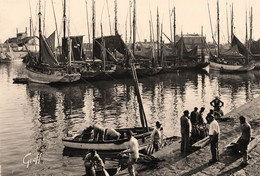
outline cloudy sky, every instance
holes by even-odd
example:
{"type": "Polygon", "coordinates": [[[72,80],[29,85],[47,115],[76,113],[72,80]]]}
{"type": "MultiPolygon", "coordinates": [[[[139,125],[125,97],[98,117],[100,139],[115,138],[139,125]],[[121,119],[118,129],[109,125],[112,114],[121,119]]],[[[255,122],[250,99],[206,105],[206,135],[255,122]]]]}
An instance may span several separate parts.
{"type": "MultiPolygon", "coordinates": [[[[176,7],[176,30],[179,35],[181,31],[185,34],[201,33],[201,25],[208,42],[212,41],[210,23],[208,9],[208,2],[212,21],[213,33],[216,33],[216,5],[217,0],[136,0],[137,4],[136,6],[137,36],[137,41],[146,39],[150,40],[150,30],[149,26],[150,10],[152,15],[154,30],[156,33],[156,18],[157,6],[159,10],[160,22],[163,26],[163,32],[171,37],[170,28],[169,11],[176,7]]],[[[39,0],[0,0],[0,39],[2,43],[8,38],[16,36],[16,28],[20,32],[24,32],[27,26],[29,31],[29,18],[32,16],[34,28],[38,25],[37,15],[39,7],[39,0]]],[[[227,42],[227,17],[228,19],[229,34],[230,32],[230,6],[233,2],[234,10],[234,23],[235,27],[234,32],[238,38],[244,41],[246,33],[245,26],[246,20],[246,11],[253,7],[253,39],[256,40],[260,38],[260,0],[220,0],[220,20],[221,22],[220,33],[221,42],[227,42]]],[[[87,9],[88,9],[89,22],[91,31],[92,4],[92,0],[67,0],[67,16],[70,22],[70,35],[84,35],[84,41],[88,42],[87,9]]],[[[111,23],[112,33],[114,33],[114,0],[95,0],[96,4],[96,37],[101,35],[100,25],[102,22],[103,28],[103,35],[110,35],[110,25],[111,23]]],[[[55,23],[52,2],[53,1],[56,18],[57,19],[58,33],[62,32],[62,6],[64,0],[41,0],[43,14],[45,21],[45,32],[46,36],[50,35],[56,28],[55,23]]],[[[124,40],[126,31],[128,40],[130,31],[129,27],[130,15],[129,0],[118,0],[118,30],[124,40]]],[[[168,39],[164,38],[165,42],[168,39]]]]}

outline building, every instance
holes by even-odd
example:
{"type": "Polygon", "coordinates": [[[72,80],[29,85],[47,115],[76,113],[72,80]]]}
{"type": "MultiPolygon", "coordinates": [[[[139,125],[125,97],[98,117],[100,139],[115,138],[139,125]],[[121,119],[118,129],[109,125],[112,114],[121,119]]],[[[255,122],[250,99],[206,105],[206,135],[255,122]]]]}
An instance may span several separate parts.
{"type": "Polygon", "coordinates": [[[206,37],[204,36],[202,36],[198,34],[182,34],[184,35],[176,35],[176,43],[181,37],[181,36],[183,37],[184,43],[186,47],[188,50],[192,49],[197,46],[199,47],[197,48],[201,48],[202,44],[202,42],[206,42],[206,37]]]}

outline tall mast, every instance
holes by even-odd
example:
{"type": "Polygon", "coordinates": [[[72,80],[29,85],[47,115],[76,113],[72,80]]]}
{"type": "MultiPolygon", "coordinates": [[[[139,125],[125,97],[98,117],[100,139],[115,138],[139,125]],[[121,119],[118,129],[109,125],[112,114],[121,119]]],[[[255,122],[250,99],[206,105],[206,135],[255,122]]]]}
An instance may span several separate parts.
{"type": "Polygon", "coordinates": [[[132,24],[131,26],[132,23],[131,14],[132,16],[131,11],[132,4],[131,0],[129,0],[129,19],[130,23],[129,21],[130,31],[130,41],[129,42],[131,46],[132,40],[132,24]]]}
{"type": "Polygon", "coordinates": [[[128,12],[127,14],[125,24],[125,43],[127,43],[127,24],[128,12]]]}
{"type": "Polygon", "coordinates": [[[249,49],[247,50],[251,51],[252,36],[253,25],[252,21],[253,23],[253,10],[251,6],[250,17],[250,28],[249,41],[249,49]]]}
{"type": "Polygon", "coordinates": [[[174,20],[174,27],[173,25],[174,29],[173,37],[174,39],[174,47],[176,43],[176,19],[175,6],[173,10],[174,20]]]}
{"type": "Polygon", "coordinates": [[[117,24],[117,0],[115,0],[115,35],[119,34],[118,33],[117,24]]]}
{"type": "Polygon", "coordinates": [[[93,62],[95,60],[94,55],[95,40],[95,0],[92,1],[92,7],[93,5],[92,9],[93,15],[92,13],[92,18],[93,32],[93,45],[92,52],[92,56],[93,62]]]}
{"type": "Polygon", "coordinates": [[[232,39],[234,34],[233,32],[234,24],[233,19],[234,21],[233,10],[233,4],[232,2],[231,11],[231,41],[232,43],[232,39]]]}
{"type": "Polygon", "coordinates": [[[107,8],[109,20],[110,34],[111,36],[112,34],[111,22],[109,9],[108,3],[108,0],[106,0],[107,8]]]}
{"type": "Polygon", "coordinates": [[[201,58],[202,60],[200,61],[204,62],[205,61],[204,58],[204,44],[203,31],[203,26],[201,26],[201,58]]]}
{"type": "Polygon", "coordinates": [[[228,40],[228,45],[230,43],[229,30],[229,24],[228,20],[229,22],[228,17],[228,5],[226,0],[226,10],[227,24],[227,34],[228,38],[227,36],[228,40]]]}
{"type": "Polygon", "coordinates": [[[212,25],[211,16],[210,11],[209,4],[207,1],[208,7],[209,18],[210,22],[211,30],[212,38],[215,45],[216,43],[216,42],[214,38],[213,30],[212,25]]]}
{"type": "Polygon", "coordinates": [[[159,15],[158,6],[157,8],[157,63],[159,61],[159,57],[160,51],[159,47],[160,33],[159,19],[159,15]]]}
{"type": "Polygon", "coordinates": [[[170,5],[170,1],[168,0],[169,10],[169,17],[170,25],[170,29],[171,41],[172,39],[172,25],[171,12],[170,5]]]}
{"type": "MultiPolygon", "coordinates": [[[[52,1],[52,5],[53,11],[55,22],[56,29],[57,35],[58,46],[60,46],[59,37],[58,29],[57,24],[56,16],[54,8],[53,0],[52,1]]],[[[59,50],[59,52],[60,52],[60,51],[59,50]]]]}
{"type": "Polygon", "coordinates": [[[41,34],[42,36],[41,25],[41,14],[42,16],[41,11],[41,0],[39,0],[39,14],[38,12],[39,20],[39,62],[42,62],[41,48],[41,44],[42,42],[41,41],[42,39],[41,34]]]}
{"type": "Polygon", "coordinates": [[[136,0],[134,0],[133,15],[133,56],[134,54],[135,45],[136,39],[136,0]]]}
{"type": "Polygon", "coordinates": [[[247,8],[246,10],[246,19],[245,23],[246,27],[245,25],[246,30],[245,43],[245,44],[248,49],[248,31],[247,18],[247,8]]]}
{"type": "Polygon", "coordinates": [[[219,52],[220,38],[220,29],[219,31],[220,26],[219,11],[219,0],[217,2],[217,32],[218,38],[217,43],[218,41],[217,45],[218,43],[217,49],[218,47],[217,57],[219,57],[219,52]]]}
{"type": "Polygon", "coordinates": [[[90,45],[90,39],[91,41],[90,37],[90,33],[89,22],[88,11],[87,0],[85,1],[86,3],[86,10],[87,24],[88,33],[89,47],[90,45]]]}
{"type": "Polygon", "coordinates": [[[163,34],[162,36],[163,30],[163,24],[161,24],[161,28],[160,39],[160,66],[162,66],[163,62],[163,49],[162,51],[163,43],[163,37],[162,39],[163,34]]]}
{"type": "Polygon", "coordinates": [[[63,34],[65,40],[66,37],[66,0],[64,0],[64,4],[63,15],[63,34]]]}
{"type": "Polygon", "coordinates": [[[32,19],[31,16],[29,22],[30,20],[30,38],[32,35],[32,19]]]}

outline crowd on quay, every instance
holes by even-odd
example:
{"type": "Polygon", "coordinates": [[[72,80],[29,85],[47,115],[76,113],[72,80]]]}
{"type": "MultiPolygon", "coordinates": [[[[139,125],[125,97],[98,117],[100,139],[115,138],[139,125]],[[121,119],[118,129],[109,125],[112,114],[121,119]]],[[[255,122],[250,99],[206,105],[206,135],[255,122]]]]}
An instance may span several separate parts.
{"type": "MultiPolygon", "coordinates": [[[[216,110],[220,110],[215,104],[214,100],[219,101],[222,106],[225,104],[217,98],[210,102],[214,109],[210,109],[206,116],[204,114],[205,110],[202,106],[198,112],[198,107],[194,107],[194,109],[190,114],[188,110],[185,110],[180,118],[181,132],[181,144],[180,149],[182,153],[186,154],[191,152],[191,146],[196,142],[208,136],[209,136],[210,147],[212,159],[209,162],[209,164],[214,164],[220,160],[218,146],[220,135],[220,127],[218,123],[215,118],[220,114],[215,114],[216,110]]],[[[238,153],[239,152],[242,154],[243,158],[241,165],[248,165],[248,154],[247,150],[251,137],[251,128],[250,124],[246,121],[246,117],[240,116],[239,118],[241,126],[241,135],[236,144],[238,153]]],[[[132,131],[128,130],[126,134],[129,141],[125,151],[121,152],[121,154],[127,154],[128,156],[127,166],[129,175],[131,176],[135,176],[135,172],[134,165],[138,160],[139,156],[139,145],[137,140],[134,136],[132,131]]],[[[87,131],[94,131],[94,141],[102,141],[105,139],[119,139],[121,134],[114,129],[110,128],[104,128],[99,125],[88,126],[87,131]]],[[[104,167],[104,163],[95,150],[91,150],[85,157],[85,166],[87,175],[96,175],[95,170],[93,166],[93,163],[100,165],[103,171],[104,175],[108,175],[104,167]]],[[[163,142],[163,128],[161,123],[157,121],[153,130],[151,134],[151,140],[153,148],[155,152],[159,150],[163,142]]]]}

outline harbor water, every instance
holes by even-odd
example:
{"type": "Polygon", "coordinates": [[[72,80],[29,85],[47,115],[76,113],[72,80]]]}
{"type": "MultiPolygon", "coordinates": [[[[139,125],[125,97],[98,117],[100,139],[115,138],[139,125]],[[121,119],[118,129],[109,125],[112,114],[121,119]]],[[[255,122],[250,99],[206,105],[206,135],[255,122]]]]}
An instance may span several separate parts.
{"type": "MultiPolygon", "coordinates": [[[[68,154],[62,143],[62,137],[69,131],[80,131],[92,124],[98,123],[106,127],[112,127],[116,128],[140,126],[139,113],[137,99],[134,93],[134,85],[132,79],[115,79],[91,82],[83,81],[71,84],[53,86],[36,84],[13,84],[13,79],[25,73],[25,66],[21,61],[17,60],[12,63],[0,63],[0,151],[1,173],[3,175],[83,175],[85,171],[83,164],[83,156],[72,153],[68,154]]],[[[156,121],[160,121],[164,129],[165,136],[180,135],[180,124],[179,119],[185,109],[192,111],[194,107],[205,107],[204,117],[211,110],[210,102],[215,96],[219,96],[224,103],[223,112],[226,113],[260,95],[260,70],[254,70],[248,73],[236,74],[224,74],[212,71],[208,69],[200,71],[190,71],[166,74],[162,74],[150,77],[139,78],[139,86],[147,119],[150,126],[154,126],[156,121]]]]}

